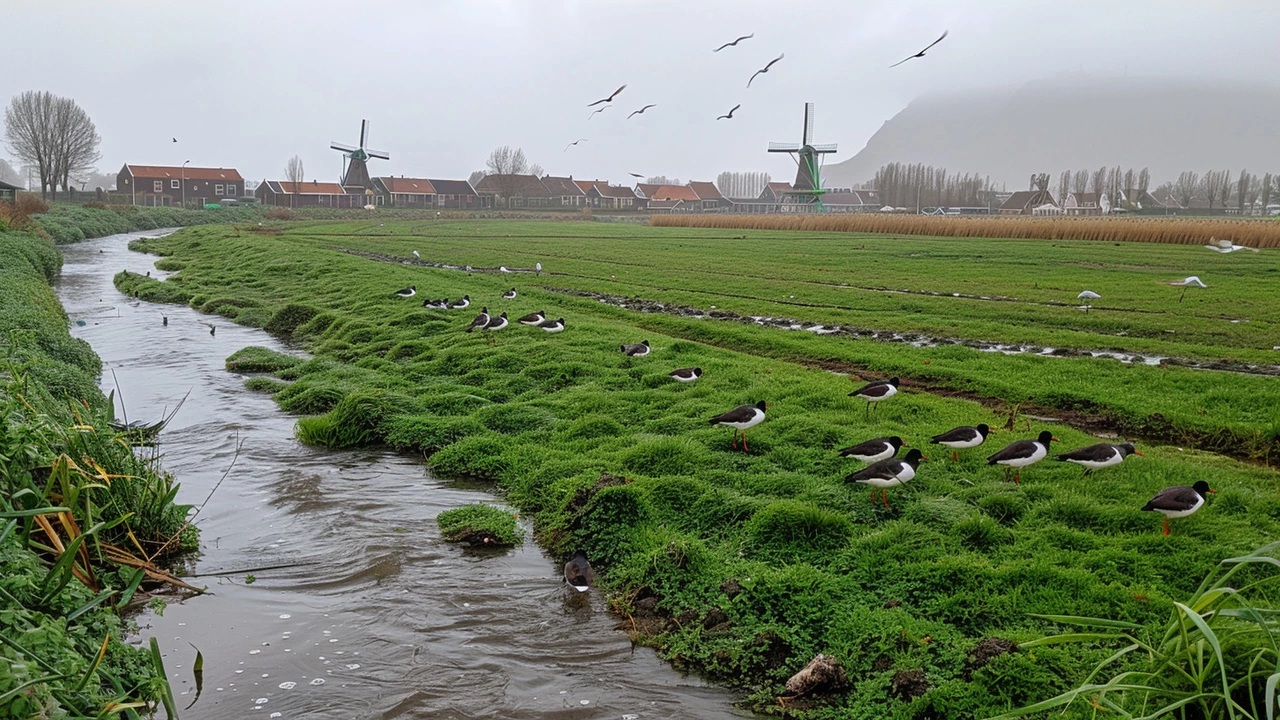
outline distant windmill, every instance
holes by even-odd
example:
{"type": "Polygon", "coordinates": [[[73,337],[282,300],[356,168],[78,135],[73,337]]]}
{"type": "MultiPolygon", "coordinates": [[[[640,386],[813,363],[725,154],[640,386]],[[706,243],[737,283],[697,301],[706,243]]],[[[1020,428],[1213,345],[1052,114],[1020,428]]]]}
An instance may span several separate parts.
{"type": "Polygon", "coordinates": [[[822,186],[820,174],[823,155],[835,153],[838,149],[836,144],[813,144],[814,124],[814,103],[806,103],[804,110],[804,122],[802,143],[769,143],[768,153],[789,153],[797,163],[798,171],[792,190],[787,193],[795,196],[794,201],[806,204],[814,204],[817,212],[822,212],[823,208],[821,196],[825,191],[822,186]]]}
{"type": "Polygon", "coordinates": [[[353,147],[335,142],[331,142],[331,148],[342,152],[344,157],[341,184],[344,188],[353,189],[357,188],[362,192],[373,189],[366,162],[371,158],[389,159],[389,154],[383,151],[379,151],[366,148],[368,133],[368,120],[362,120],[359,146],[353,147]]]}

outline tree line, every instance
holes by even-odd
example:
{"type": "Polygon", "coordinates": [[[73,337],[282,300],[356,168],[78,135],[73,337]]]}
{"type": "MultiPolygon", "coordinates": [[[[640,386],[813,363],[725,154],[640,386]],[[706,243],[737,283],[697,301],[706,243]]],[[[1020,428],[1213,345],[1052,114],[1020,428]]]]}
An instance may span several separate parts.
{"type": "Polygon", "coordinates": [[[752,198],[758,198],[770,181],[770,175],[766,172],[735,172],[725,171],[718,175],[715,184],[722,195],[729,198],[752,198]]]}
{"type": "Polygon", "coordinates": [[[988,176],[981,176],[975,173],[951,173],[945,168],[927,166],[921,163],[911,164],[894,162],[883,166],[876,172],[872,185],[879,192],[880,202],[893,207],[937,206],[966,207],[986,206],[993,202],[997,190],[988,176]]]}
{"type": "Polygon", "coordinates": [[[91,118],[75,101],[44,91],[26,91],[14,97],[5,110],[5,141],[10,150],[19,161],[35,169],[38,174],[42,197],[46,198],[58,189],[69,190],[81,175],[94,172],[96,163],[100,158],[99,146],[101,139],[91,118]]]}

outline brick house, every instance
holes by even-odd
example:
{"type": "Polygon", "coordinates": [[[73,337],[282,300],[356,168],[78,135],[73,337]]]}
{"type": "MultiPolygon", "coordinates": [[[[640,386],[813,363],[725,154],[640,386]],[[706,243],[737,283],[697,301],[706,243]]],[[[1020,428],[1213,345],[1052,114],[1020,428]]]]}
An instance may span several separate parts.
{"type": "Polygon", "coordinates": [[[549,207],[558,203],[558,198],[552,194],[537,176],[515,174],[507,175],[489,174],[474,186],[477,193],[491,198],[492,207],[521,208],[532,208],[549,207]]]}
{"type": "Polygon", "coordinates": [[[298,182],[263,180],[255,191],[255,196],[262,205],[288,207],[308,207],[361,208],[368,202],[365,195],[347,193],[340,184],[333,182],[306,181],[298,182]]]}
{"type": "Polygon", "coordinates": [[[594,180],[592,181],[574,181],[577,186],[585,193],[587,202],[591,207],[603,209],[630,210],[638,209],[642,204],[642,200],[630,187],[614,186],[609,185],[606,181],[594,180]]]}
{"type": "Polygon", "coordinates": [[[436,207],[436,190],[431,180],[418,178],[407,178],[403,177],[373,177],[372,182],[376,206],[389,207],[431,208],[436,207]]]}
{"type": "Polygon", "coordinates": [[[450,209],[480,209],[493,207],[491,200],[479,194],[469,181],[463,180],[430,179],[429,181],[436,190],[436,207],[450,209]]]}
{"type": "Polygon", "coordinates": [[[997,212],[1000,215],[1032,215],[1034,210],[1041,209],[1037,214],[1046,214],[1042,208],[1046,205],[1057,205],[1049,191],[1045,190],[1016,191],[1000,206],[997,212]]]}
{"type": "Polygon", "coordinates": [[[701,201],[701,211],[706,212],[713,212],[729,207],[732,203],[721,194],[713,182],[704,182],[692,181],[687,184],[701,201]]]}
{"type": "Polygon", "coordinates": [[[190,206],[201,207],[207,203],[216,203],[225,198],[241,197],[244,193],[244,180],[235,168],[220,168],[149,166],[125,164],[117,176],[116,193],[130,196],[131,204],[138,205],[168,207],[190,206]]]}
{"type": "Polygon", "coordinates": [[[561,207],[571,208],[576,207],[584,207],[588,205],[586,193],[572,177],[566,177],[546,176],[541,179],[542,184],[552,196],[557,198],[561,207]]]}
{"type": "Polygon", "coordinates": [[[1097,193],[1087,192],[1069,192],[1063,204],[1063,209],[1066,215],[1101,215],[1101,209],[1097,193]]]}

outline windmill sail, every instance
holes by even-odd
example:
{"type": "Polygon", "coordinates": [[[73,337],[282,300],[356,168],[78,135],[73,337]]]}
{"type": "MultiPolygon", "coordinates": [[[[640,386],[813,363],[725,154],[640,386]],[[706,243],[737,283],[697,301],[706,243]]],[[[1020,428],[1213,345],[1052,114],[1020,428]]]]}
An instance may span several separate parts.
{"type": "Polygon", "coordinates": [[[353,147],[335,142],[331,142],[331,149],[340,151],[344,157],[344,168],[340,183],[349,192],[370,192],[373,188],[366,162],[371,158],[390,159],[389,152],[366,149],[369,131],[369,124],[368,120],[362,120],[359,146],[353,147]]]}
{"type": "Polygon", "coordinates": [[[822,188],[821,171],[823,156],[838,151],[835,143],[814,144],[815,109],[813,103],[805,103],[801,143],[769,143],[768,152],[785,152],[792,155],[797,164],[797,175],[791,191],[787,195],[788,202],[804,205],[813,205],[816,211],[822,212],[821,195],[826,191],[822,188]]]}

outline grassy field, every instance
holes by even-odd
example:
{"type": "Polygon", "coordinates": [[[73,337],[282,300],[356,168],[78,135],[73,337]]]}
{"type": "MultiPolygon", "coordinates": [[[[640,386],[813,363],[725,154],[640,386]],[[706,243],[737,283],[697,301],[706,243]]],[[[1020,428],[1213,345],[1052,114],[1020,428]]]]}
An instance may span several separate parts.
{"type": "MultiPolygon", "coordinates": [[[[147,300],[182,302],[293,338],[316,356],[300,365],[253,351],[231,361],[276,372],[250,381],[300,418],[297,434],[305,441],[335,447],[380,443],[425,454],[436,473],[496,480],[511,503],[536,521],[538,539],[556,553],[585,550],[629,627],[675,663],[750,688],[760,708],[775,707],[784,680],[821,651],[838,657],[852,684],[830,704],[808,711],[814,718],[985,717],[1050,696],[1076,683],[1118,647],[1106,643],[1044,647],[990,657],[974,651],[990,636],[1022,643],[1063,629],[1031,613],[1104,616],[1158,629],[1222,558],[1256,549],[1280,532],[1280,473],[1187,447],[1139,444],[1147,455],[1084,478],[1077,467],[1047,461],[1031,468],[1016,487],[981,460],[1004,443],[1044,429],[1024,418],[957,462],[934,451],[911,486],[890,492],[891,510],[870,503],[867,490],[843,482],[859,465],[838,457],[839,447],[894,433],[916,446],[953,425],[1006,421],[982,403],[915,389],[929,382],[1014,403],[1084,407],[1197,438],[1253,438],[1253,449],[1270,448],[1277,435],[1275,379],[1177,368],[1129,367],[1114,361],[1003,356],[955,346],[923,348],[636,312],[542,288],[567,286],[747,311],[772,307],[815,320],[891,327],[901,322],[959,337],[1077,333],[1091,344],[1128,327],[1127,343],[1168,324],[1186,355],[1239,346],[1262,357],[1260,325],[1277,316],[1276,291],[1256,289],[1278,266],[1268,255],[1220,257],[1194,248],[1029,242],[767,235],[736,241],[723,231],[678,230],[566,223],[289,224],[280,235],[206,226],[134,245],[166,256],[157,266],[178,272],[166,281],[121,273],[116,285],[147,300]],[[426,311],[420,298],[464,295],[514,317],[540,308],[569,322],[562,335],[516,326],[492,336],[462,333],[474,311],[426,311]],[[1104,311],[858,290],[855,284],[1008,295],[1039,302],[1077,293],[1070,277],[1105,295],[1150,312],[1104,311]],[[1204,479],[1219,491],[1207,508],[1161,537],[1158,518],[1139,510],[1158,489],[1204,479]],[[850,397],[851,379],[813,365],[870,367],[917,383],[870,415],[850,397]],[[742,403],[769,401],[769,420],[750,432],[751,455],[731,450],[728,429],[709,426],[707,418],[742,403]],[[338,248],[483,266],[546,267],[543,277],[461,272],[370,260],[338,248]],[[1181,304],[1155,279],[1200,273],[1211,287],[1181,304]],[[1220,334],[1210,308],[1236,310],[1247,301],[1253,321],[1220,334]],[[617,345],[646,339],[655,350],[646,358],[626,358],[617,345]],[[666,373],[687,365],[705,368],[702,380],[677,384],[666,373]],[[395,301],[389,293],[412,283],[419,298],[395,301]],[[1219,271],[1174,270],[1192,261],[1219,271]],[[513,284],[521,293],[513,302],[498,299],[513,284]]],[[[1051,426],[1065,449],[1097,441],[1072,427],[1051,426]]]]}

